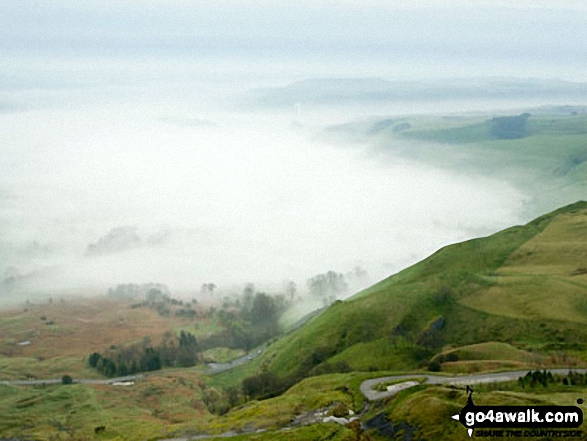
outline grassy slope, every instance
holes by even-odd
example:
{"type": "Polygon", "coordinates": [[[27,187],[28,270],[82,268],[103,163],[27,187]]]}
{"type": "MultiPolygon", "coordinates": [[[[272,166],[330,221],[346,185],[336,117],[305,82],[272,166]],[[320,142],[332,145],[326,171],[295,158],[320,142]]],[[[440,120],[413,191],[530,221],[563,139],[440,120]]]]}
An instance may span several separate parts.
{"type": "Polygon", "coordinates": [[[492,341],[508,342],[519,347],[544,347],[581,348],[587,336],[582,324],[587,319],[586,310],[580,301],[582,293],[587,294],[585,276],[570,276],[578,264],[574,259],[587,253],[587,244],[575,238],[587,226],[587,203],[580,202],[541,217],[524,226],[510,228],[494,235],[446,247],[419,263],[381,282],[348,301],[336,303],[316,319],[269,347],[260,363],[283,377],[295,372],[301,360],[320,347],[331,348],[336,354],[330,361],[345,360],[355,369],[410,369],[417,365],[405,348],[398,348],[389,338],[397,324],[407,323],[414,336],[425,330],[436,318],[443,316],[447,321],[441,335],[446,343],[456,346],[492,341]],[[534,261],[525,256],[526,267],[520,269],[520,253],[526,255],[528,249],[542,249],[551,242],[547,257],[535,250],[534,261]],[[562,270],[557,256],[570,246],[577,251],[562,270]],[[514,314],[520,303],[535,298],[546,302],[532,301],[536,308],[514,314]],[[537,275],[521,277],[522,270],[539,271],[537,275]],[[437,294],[444,289],[450,293],[448,302],[437,294]],[[499,302],[491,301],[491,293],[503,293],[499,302]],[[520,283],[522,288],[511,289],[520,283]],[[561,294],[553,302],[554,294],[561,294]]]}
{"type": "MultiPolygon", "coordinates": [[[[263,401],[253,401],[234,409],[223,417],[211,415],[202,402],[204,386],[198,373],[187,370],[157,372],[131,387],[119,387],[103,385],[82,385],[35,387],[14,387],[0,385],[0,436],[14,436],[29,439],[50,439],[53,435],[65,440],[82,440],[96,439],[93,428],[104,425],[107,430],[98,439],[119,439],[123,440],[150,439],[200,433],[219,434],[234,430],[277,430],[291,421],[296,415],[313,410],[332,406],[336,402],[356,411],[361,409],[364,399],[359,389],[361,382],[372,375],[388,375],[390,372],[333,374],[310,378],[302,381],[281,396],[263,401]]],[[[290,438],[282,438],[280,433],[279,439],[327,439],[352,440],[352,431],[334,424],[320,424],[312,427],[293,428],[285,433],[290,438]]],[[[275,433],[243,436],[243,439],[275,439],[275,433]]]]}
{"type": "Polygon", "coordinates": [[[584,197],[587,191],[587,115],[551,115],[532,115],[528,120],[528,136],[517,139],[496,139],[491,135],[489,117],[436,118],[416,116],[402,119],[411,125],[410,129],[397,132],[390,128],[374,133],[371,127],[377,126],[377,121],[352,126],[347,136],[356,138],[358,133],[362,134],[361,142],[366,142],[381,151],[392,151],[398,154],[456,172],[505,180],[533,198],[534,213],[548,211],[584,197]]]}
{"type": "Polygon", "coordinates": [[[177,329],[186,329],[198,336],[210,333],[217,325],[204,318],[192,320],[172,316],[162,317],[150,308],[131,308],[129,301],[100,298],[78,299],[34,305],[29,305],[25,308],[0,311],[0,380],[34,377],[41,378],[60,378],[64,373],[79,378],[100,377],[95,370],[87,367],[87,357],[93,352],[102,352],[111,345],[127,344],[139,341],[148,336],[156,343],[166,331],[177,329]],[[29,340],[31,344],[27,346],[20,346],[16,343],[29,340]]]}
{"type": "MultiPolygon", "coordinates": [[[[580,202],[541,217],[524,226],[511,228],[486,238],[476,239],[444,248],[425,260],[383,281],[345,302],[337,303],[305,326],[270,346],[258,364],[283,376],[293,373],[302,359],[321,347],[335,348],[337,353],[328,362],[344,360],[359,372],[378,369],[417,370],[418,365],[409,347],[395,346],[389,337],[396,325],[407,318],[417,332],[424,330],[440,315],[447,320],[442,332],[445,345],[442,354],[456,353],[459,360],[442,363],[443,371],[455,373],[543,366],[578,364],[586,351],[583,345],[587,338],[583,323],[587,317],[587,310],[578,299],[587,296],[587,275],[576,272],[587,263],[587,203],[580,202]],[[557,295],[557,302],[534,302],[536,308],[521,311],[516,306],[533,298],[551,299],[557,295]],[[440,287],[448,287],[453,300],[444,303],[436,300],[440,287]],[[496,302],[488,294],[509,293],[496,302]],[[570,289],[549,291],[560,284],[570,289]],[[519,311],[514,315],[503,311],[519,311]]],[[[383,411],[395,422],[403,421],[421,428],[422,439],[468,439],[464,429],[450,420],[450,415],[459,410],[466,401],[465,393],[459,388],[422,386],[406,391],[369,414],[383,411]]],[[[584,390],[552,392],[539,390],[500,392],[496,389],[478,395],[478,404],[554,403],[571,405],[584,390]]],[[[305,390],[299,400],[320,384],[324,376],[305,379],[280,397],[254,404],[252,408],[230,412],[230,418],[261,420],[264,414],[272,416],[278,408],[290,415],[296,411],[291,399],[298,395],[297,388],[305,390]]],[[[213,378],[217,383],[234,384],[254,371],[248,367],[246,374],[238,370],[213,378]]],[[[335,388],[332,392],[323,396],[324,403],[331,399],[341,399],[335,388]]],[[[242,439],[272,439],[269,434],[248,436],[242,439]]],[[[303,439],[321,439],[319,434],[305,434],[303,439]]],[[[361,375],[378,376],[374,372],[361,375]]]]}
{"type": "MultiPolygon", "coordinates": [[[[329,361],[344,360],[357,370],[371,371],[306,378],[279,397],[249,403],[219,418],[209,414],[202,402],[203,388],[200,374],[190,370],[164,371],[153,375],[131,388],[81,385],[34,388],[1,386],[0,395],[0,434],[44,439],[59,433],[62,439],[94,439],[93,427],[107,425],[106,439],[145,439],[197,432],[220,433],[235,429],[269,429],[267,433],[244,435],[239,439],[354,439],[350,429],[328,424],[273,432],[301,413],[340,402],[355,410],[361,409],[363,399],[357,388],[364,378],[385,375],[373,369],[411,370],[419,366],[410,346],[395,345],[389,337],[399,323],[409,324],[409,333],[417,335],[441,315],[447,322],[441,334],[445,342],[444,353],[458,352],[460,362],[445,363],[447,372],[467,371],[467,362],[475,366],[472,370],[524,365],[527,355],[553,348],[581,355],[587,337],[583,322],[587,313],[577,302],[577,291],[587,285],[586,275],[578,271],[586,261],[587,202],[580,202],[544,216],[524,226],[511,228],[486,238],[477,239],[443,248],[427,259],[385,280],[347,301],[335,304],[318,317],[269,347],[266,353],[244,368],[213,377],[212,383],[219,386],[234,384],[261,368],[270,369],[284,376],[295,371],[301,359],[321,347],[334,348],[336,353],[329,361]],[[551,281],[566,283],[571,289],[561,291],[558,303],[532,310],[531,317],[510,313],[521,297],[540,296],[551,281]],[[497,302],[487,298],[488,293],[509,290],[512,284],[527,283],[516,295],[503,296],[499,311],[493,310],[497,302]],[[572,303],[576,316],[565,317],[561,312],[569,309],[572,303]],[[450,293],[448,300],[438,293],[450,293]]],[[[466,401],[461,389],[421,386],[405,392],[378,409],[387,413],[394,420],[420,425],[424,439],[437,439],[448,434],[454,439],[466,439],[462,428],[447,418],[466,401]]],[[[538,401],[567,403],[578,396],[567,391],[541,396],[521,390],[510,392],[486,392],[482,399],[491,404],[538,401]]]]}
{"type": "MultiPolygon", "coordinates": [[[[458,412],[466,404],[467,396],[464,388],[448,387],[429,387],[421,386],[416,390],[409,390],[399,394],[398,398],[387,403],[383,411],[393,422],[403,421],[420,428],[418,435],[424,440],[450,439],[457,441],[470,439],[462,425],[450,419],[450,416],[458,412]]],[[[525,391],[514,384],[506,385],[501,385],[476,386],[474,398],[476,405],[576,405],[577,397],[583,397],[587,391],[585,387],[574,387],[552,386],[548,389],[540,387],[525,391]]],[[[521,440],[547,440],[539,437],[517,437],[521,440]]],[[[587,406],[583,405],[579,406],[586,412],[587,406]]],[[[573,439],[586,439],[583,429],[583,437],[573,439]]]]}
{"type": "Polygon", "coordinates": [[[187,372],[177,373],[151,376],[131,387],[98,386],[82,385],[35,387],[22,387],[0,386],[0,434],[4,436],[16,436],[28,439],[45,439],[60,434],[60,439],[82,440],[87,439],[94,439],[94,428],[102,425],[106,426],[105,439],[151,439],[157,436],[165,436],[183,428],[181,422],[190,421],[192,427],[205,424],[211,417],[200,399],[202,395],[198,374],[187,372]]]}

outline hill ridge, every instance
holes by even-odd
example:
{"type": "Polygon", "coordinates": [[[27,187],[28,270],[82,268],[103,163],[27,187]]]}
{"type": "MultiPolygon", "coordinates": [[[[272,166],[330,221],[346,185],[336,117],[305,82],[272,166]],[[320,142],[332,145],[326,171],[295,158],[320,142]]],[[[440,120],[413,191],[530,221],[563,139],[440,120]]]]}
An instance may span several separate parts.
{"type": "MultiPolygon", "coordinates": [[[[299,378],[309,375],[348,369],[363,371],[392,369],[403,370],[428,367],[433,359],[447,346],[460,346],[500,340],[517,348],[544,352],[556,348],[566,351],[582,349],[582,341],[587,341],[587,333],[577,320],[587,320],[587,299],[584,313],[580,302],[582,289],[561,288],[549,274],[547,288],[560,290],[561,301],[551,307],[576,311],[575,321],[562,319],[553,312],[543,311],[523,291],[527,289],[545,302],[550,293],[541,289],[535,275],[526,276],[528,280],[515,278],[510,272],[510,256],[520,258],[515,251],[534,240],[544,240],[541,235],[552,225],[559,224],[558,231],[570,220],[587,227],[587,201],[578,201],[541,216],[523,225],[511,227],[486,237],[477,238],[444,247],[420,262],[378,283],[344,302],[338,301],[319,316],[269,347],[261,362],[263,368],[283,378],[299,378]],[[535,316],[515,316],[517,298],[529,303],[535,316]],[[499,294],[500,302],[510,301],[511,305],[492,309],[491,298],[487,293],[499,294]]],[[[556,277],[571,278],[581,286],[582,275],[573,276],[568,268],[556,277]]],[[[578,252],[587,249],[587,243],[576,244],[578,252]]]]}

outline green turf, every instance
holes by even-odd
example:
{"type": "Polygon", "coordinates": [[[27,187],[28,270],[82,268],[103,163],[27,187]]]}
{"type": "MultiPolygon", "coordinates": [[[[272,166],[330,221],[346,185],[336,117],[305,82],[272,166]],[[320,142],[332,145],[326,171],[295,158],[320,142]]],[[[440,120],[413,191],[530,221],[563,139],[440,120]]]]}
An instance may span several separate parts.
{"type": "MultiPolygon", "coordinates": [[[[467,400],[467,396],[464,387],[438,386],[421,386],[401,392],[395,399],[388,402],[384,409],[383,413],[396,423],[403,422],[418,428],[415,432],[417,439],[430,440],[443,439],[460,440],[464,441],[470,439],[463,426],[450,418],[464,406],[467,400]]],[[[584,396],[587,390],[584,386],[567,387],[559,385],[549,385],[548,389],[540,386],[527,390],[521,389],[515,382],[508,385],[501,384],[489,385],[479,385],[475,387],[474,399],[476,405],[577,405],[576,398],[584,396]]],[[[550,438],[524,437],[516,437],[516,439],[545,441],[550,438]]],[[[586,439],[585,431],[583,427],[583,437],[571,439],[586,439]]],[[[586,405],[582,404],[583,413],[587,410],[586,405]]]]}
{"type": "MultiPolygon", "coordinates": [[[[533,115],[528,118],[526,136],[513,139],[499,139],[492,135],[490,129],[492,116],[451,118],[414,116],[405,118],[412,128],[398,132],[387,130],[373,134],[365,124],[352,126],[354,130],[364,133],[363,142],[379,151],[406,156],[417,161],[464,175],[504,180],[533,198],[533,206],[540,211],[546,211],[584,197],[587,192],[587,115],[552,115],[533,115]]],[[[376,126],[376,121],[370,124],[376,126]]]]}
{"type": "MultiPolygon", "coordinates": [[[[401,136],[421,140],[445,143],[473,143],[487,141],[502,141],[491,130],[491,118],[484,119],[476,117],[458,121],[438,120],[432,123],[428,120],[418,120],[412,121],[412,128],[401,132],[401,136]]],[[[540,115],[528,117],[525,139],[543,135],[559,136],[564,135],[587,135],[587,115],[540,115]]]]}
{"type": "MultiPolygon", "coordinates": [[[[358,412],[365,403],[358,387],[363,379],[385,375],[390,370],[424,372],[428,362],[440,360],[440,369],[451,373],[533,366],[581,365],[587,358],[587,269],[587,202],[579,202],[543,216],[523,226],[513,227],[493,235],[445,247],[421,262],[385,280],[346,301],[336,303],[298,329],[270,345],[265,352],[250,363],[208,379],[193,369],[162,370],[129,388],[83,385],[36,387],[0,387],[0,435],[37,439],[95,439],[94,428],[105,424],[107,430],[99,439],[149,439],[188,434],[267,429],[266,433],[243,435],[242,439],[271,439],[282,434],[293,439],[353,439],[353,430],[333,425],[319,425],[280,432],[296,415],[339,403],[358,412]],[[221,417],[211,414],[204,403],[221,388],[239,386],[242,379],[266,369],[284,377],[298,373],[299,366],[319,355],[316,369],[339,365],[348,366],[356,372],[314,376],[304,379],[278,397],[242,404],[221,417]],[[420,342],[441,322],[435,346],[423,355],[420,342]],[[449,354],[457,354],[457,360],[448,359],[449,354]]],[[[465,439],[464,429],[447,417],[464,405],[466,395],[460,388],[420,386],[402,392],[391,401],[373,407],[368,416],[383,410],[395,421],[418,426],[423,439],[465,439]]],[[[513,389],[502,391],[486,389],[477,403],[511,404],[532,402],[563,403],[573,394],[565,389],[542,393],[513,389]]],[[[29,357],[2,357],[0,367],[6,377],[18,375],[36,360],[29,357]]],[[[52,358],[46,369],[75,369],[76,358],[52,358]]],[[[19,333],[25,317],[15,313],[1,326],[19,333]]],[[[35,326],[46,329],[34,315],[35,326]]]]}
{"type": "MultiPolygon", "coordinates": [[[[542,345],[553,348],[582,349],[587,333],[582,325],[586,319],[580,306],[584,287],[577,284],[582,276],[561,276],[559,268],[553,278],[545,268],[534,278],[503,275],[509,269],[518,269],[511,262],[519,264],[516,252],[531,246],[544,246],[548,239],[559,245],[550,245],[554,252],[542,262],[550,268],[559,267],[558,254],[587,223],[587,203],[580,202],[541,217],[523,226],[511,228],[486,238],[476,239],[446,247],[419,263],[383,281],[345,302],[338,302],[303,327],[271,345],[261,359],[260,364],[283,377],[295,372],[301,361],[323,347],[331,351],[329,362],[344,360],[356,370],[416,368],[419,362],[406,346],[397,347],[397,340],[391,338],[397,326],[401,324],[414,339],[440,317],[447,321],[442,333],[443,344],[459,346],[497,340],[516,345],[542,345]]],[[[578,255],[587,251],[579,240],[576,244],[578,255]]],[[[568,262],[568,270],[577,266],[568,262]]],[[[533,259],[541,259],[538,252],[533,259]]]]}

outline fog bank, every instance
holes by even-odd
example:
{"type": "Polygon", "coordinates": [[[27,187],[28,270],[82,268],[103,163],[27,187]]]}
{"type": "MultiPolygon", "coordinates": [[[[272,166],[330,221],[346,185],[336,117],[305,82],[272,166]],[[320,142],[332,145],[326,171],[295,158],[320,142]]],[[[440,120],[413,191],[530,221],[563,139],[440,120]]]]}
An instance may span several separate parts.
{"type": "MultiPolygon", "coordinates": [[[[585,105],[585,80],[586,18],[582,2],[568,0],[556,6],[546,2],[398,2],[302,2],[284,5],[267,2],[196,2],[151,0],[144,2],[7,1],[0,4],[0,300],[21,299],[38,294],[99,293],[118,283],[164,283],[176,292],[197,293],[202,283],[215,283],[221,291],[252,282],[267,289],[292,279],[303,289],[308,278],[331,270],[345,273],[358,266],[368,271],[371,283],[423,258],[443,246],[529,220],[533,215],[532,196],[504,181],[439,168],[408,155],[379,157],[370,148],[320,140],[325,127],[373,116],[457,113],[560,104],[585,105]],[[478,77],[508,78],[492,91],[484,89],[489,80],[478,77]],[[351,87],[366,85],[382,92],[377,98],[351,87]],[[398,81],[411,82],[412,91],[398,91],[398,81]],[[516,78],[524,78],[528,88],[516,91],[516,78]],[[326,78],[340,81],[317,91],[326,78]]],[[[410,143],[388,151],[408,151],[410,143]]]]}

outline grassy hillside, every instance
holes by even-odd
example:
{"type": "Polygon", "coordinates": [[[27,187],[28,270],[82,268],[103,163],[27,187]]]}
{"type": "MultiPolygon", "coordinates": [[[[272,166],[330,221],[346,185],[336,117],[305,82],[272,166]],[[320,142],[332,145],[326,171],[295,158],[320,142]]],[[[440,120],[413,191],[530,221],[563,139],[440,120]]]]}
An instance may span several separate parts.
{"type": "MultiPolygon", "coordinates": [[[[402,136],[423,140],[448,143],[467,143],[489,141],[495,141],[506,138],[508,133],[495,130],[495,118],[481,119],[477,118],[469,120],[454,122],[446,121],[442,124],[437,123],[436,127],[414,125],[410,130],[402,131],[402,136]]],[[[587,115],[562,115],[529,115],[525,127],[509,139],[514,139],[540,136],[583,135],[587,134],[587,115]]]]}
{"type": "Polygon", "coordinates": [[[94,427],[106,426],[108,439],[130,439],[129,434],[136,434],[135,439],[147,439],[167,434],[170,426],[188,418],[204,421],[210,417],[205,407],[198,400],[201,396],[201,390],[195,375],[184,374],[164,377],[152,377],[132,387],[96,386],[82,385],[35,387],[22,387],[0,386],[0,434],[7,436],[15,436],[27,439],[50,439],[51,435],[59,439],[83,440],[94,439],[94,427]]]}
{"type": "MultiPolygon", "coordinates": [[[[464,441],[470,439],[463,426],[451,420],[450,416],[458,412],[466,402],[467,396],[464,389],[450,386],[440,387],[420,387],[416,390],[409,390],[399,394],[397,398],[386,403],[384,409],[379,411],[390,420],[396,422],[404,422],[409,426],[418,428],[416,432],[423,440],[447,439],[464,441]]],[[[541,386],[529,389],[520,388],[516,383],[493,385],[479,385],[475,387],[475,405],[576,405],[577,397],[582,396],[587,392],[586,386],[567,387],[556,385],[551,385],[547,388],[541,386]]],[[[521,440],[537,440],[546,441],[554,438],[534,437],[515,437],[521,440]]],[[[377,437],[377,431],[369,431],[374,435],[374,439],[388,439],[384,437],[377,437]]],[[[583,436],[574,439],[586,440],[584,429],[583,436]]],[[[580,406],[584,413],[587,409],[584,404],[580,406]]]]}
{"type": "Polygon", "coordinates": [[[547,212],[555,208],[583,198],[587,191],[587,116],[584,108],[563,107],[533,109],[517,126],[515,120],[525,114],[513,115],[514,123],[508,124],[507,116],[482,115],[452,116],[413,116],[386,118],[375,118],[328,127],[323,133],[324,138],[343,142],[360,143],[383,155],[401,156],[415,161],[469,176],[481,176],[506,181],[532,198],[532,213],[547,212]]]}
{"type": "Polygon", "coordinates": [[[80,378],[100,377],[96,370],[89,367],[87,361],[90,353],[103,351],[112,345],[127,344],[143,340],[146,336],[157,343],[168,330],[187,330],[198,336],[207,335],[218,326],[213,320],[203,317],[192,319],[183,318],[172,315],[163,317],[151,308],[132,308],[132,301],[104,298],[80,299],[82,298],[47,303],[29,304],[24,307],[1,311],[0,316],[0,380],[35,378],[59,378],[63,375],[68,374],[80,378]],[[25,345],[18,345],[24,342],[31,342],[25,345]]]}
{"type": "MultiPolygon", "coordinates": [[[[316,319],[270,346],[260,362],[263,367],[283,377],[296,374],[303,365],[309,374],[320,367],[345,362],[354,370],[413,369],[429,367],[428,363],[447,348],[497,341],[508,343],[514,350],[529,351],[542,357],[529,359],[528,363],[560,364],[564,358],[578,362],[586,351],[587,331],[584,326],[587,313],[587,202],[578,202],[537,219],[523,226],[510,228],[489,237],[472,240],[443,248],[425,260],[383,281],[345,302],[337,302],[316,319]]],[[[511,361],[520,362],[517,352],[512,352],[511,361]]],[[[508,360],[509,356],[495,356],[496,360],[508,360]]]]}
{"type": "MultiPolygon", "coordinates": [[[[379,283],[348,300],[336,302],[324,312],[269,346],[266,352],[246,365],[210,378],[196,368],[157,371],[132,386],[82,385],[34,387],[0,386],[0,435],[32,439],[153,439],[203,433],[218,434],[236,431],[242,440],[289,439],[375,440],[390,439],[367,421],[392,420],[399,432],[417,429],[421,439],[468,439],[465,430],[449,418],[467,402],[462,387],[423,385],[401,392],[397,397],[368,406],[358,387],[364,379],[402,372],[442,371],[452,373],[562,366],[587,366],[587,202],[578,202],[541,217],[525,225],[513,227],[493,235],[445,247],[419,263],[379,283]],[[223,389],[241,385],[243,378],[263,372],[297,383],[282,394],[268,399],[243,401],[241,393],[229,411],[223,389]],[[358,425],[343,426],[321,423],[323,415],[332,415],[336,411],[366,411],[360,416],[366,432],[361,434],[358,425]],[[106,426],[104,434],[95,435],[95,427],[106,426]],[[311,425],[296,423],[300,418],[311,425]]],[[[161,331],[189,327],[203,333],[217,325],[202,319],[190,324],[174,317],[161,318],[148,308],[120,308],[121,303],[99,300],[85,304],[49,304],[1,314],[4,347],[21,352],[0,358],[1,373],[6,379],[45,375],[54,377],[63,372],[86,376],[83,356],[97,346],[135,339],[161,331]],[[13,343],[31,338],[33,344],[21,347],[13,343]],[[104,333],[92,337],[90,322],[104,333]],[[49,353],[46,361],[38,358],[49,353]]],[[[476,387],[477,404],[553,403],[571,405],[587,391],[583,383],[572,386],[558,383],[546,389],[524,389],[515,384],[476,387]]],[[[227,353],[216,351],[208,356],[229,357],[227,353]]]]}
{"type": "MultiPolygon", "coordinates": [[[[45,440],[54,439],[74,441],[100,439],[128,440],[169,438],[185,434],[220,434],[233,431],[242,432],[270,431],[263,434],[247,435],[236,439],[276,439],[275,431],[290,423],[296,416],[320,409],[331,414],[334,403],[347,409],[359,411],[365,401],[359,390],[360,383],[373,374],[356,373],[327,375],[306,379],[279,397],[261,401],[252,401],[221,416],[210,414],[205,403],[216,394],[215,389],[206,385],[200,373],[185,369],[155,373],[131,386],[93,385],[76,384],[68,386],[22,387],[0,385],[0,436],[45,440]],[[105,432],[97,437],[93,429],[105,425],[105,432]]],[[[308,427],[292,427],[278,439],[322,439],[355,440],[352,430],[333,424],[314,424],[308,427]]],[[[313,418],[319,423],[322,418],[313,418]]]]}

